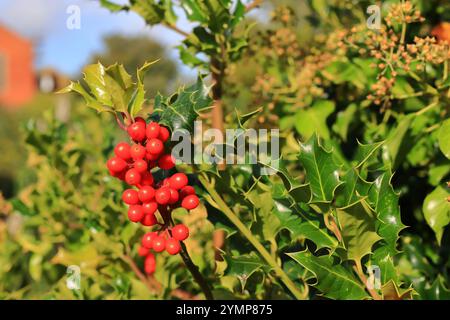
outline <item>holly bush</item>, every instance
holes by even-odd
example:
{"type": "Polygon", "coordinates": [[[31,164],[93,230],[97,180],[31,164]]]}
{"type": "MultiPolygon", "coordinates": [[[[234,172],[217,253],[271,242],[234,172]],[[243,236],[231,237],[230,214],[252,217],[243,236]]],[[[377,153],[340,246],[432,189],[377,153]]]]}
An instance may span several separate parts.
{"type": "MultiPolygon", "coordinates": [[[[446,1],[383,1],[379,26],[374,29],[366,25],[368,2],[307,0],[308,17],[302,16],[291,6],[262,1],[204,0],[200,1],[134,0],[122,5],[108,0],[98,1],[111,12],[128,11],[141,16],[148,25],[162,25],[184,37],[178,48],[181,62],[199,71],[198,81],[167,96],[159,94],[146,101],[144,76],[151,77],[153,61],[144,64],[133,77],[119,62],[108,67],[99,63],[86,66],[83,79],[72,83],[62,92],[75,92],[84,99],[78,100],[70,121],[63,123],[49,113],[38,121],[29,121],[24,127],[29,154],[28,169],[33,181],[15,199],[1,202],[0,240],[4,249],[0,253],[0,290],[2,298],[157,299],[450,299],[449,280],[450,169],[449,70],[450,49],[444,33],[434,26],[449,10],[446,1]],[[156,162],[164,151],[176,146],[174,136],[180,131],[194,133],[194,120],[201,119],[204,127],[219,129],[279,129],[280,154],[276,161],[238,164],[156,162]],[[67,287],[67,267],[79,266],[82,281],[78,290],[67,287]],[[167,178],[186,174],[193,189],[183,194],[179,183],[167,178]],[[133,162],[114,147],[120,141],[132,144],[133,162]],[[193,25],[192,31],[182,31],[176,22],[181,14],[193,25]],[[264,15],[271,9],[271,23],[255,22],[253,13],[264,15]],[[298,28],[299,20],[307,18],[314,34],[298,28]],[[141,195],[145,186],[164,191],[149,197],[141,195]],[[182,204],[190,193],[199,195],[200,203],[182,204]],[[175,224],[188,226],[179,237],[175,224]],[[159,232],[158,241],[151,240],[148,231],[159,232]],[[167,133],[149,133],[156,125],[167,133]],[[122,201],[135,206],[128,212],[122,201]],[[129,184],[135,189],[121,196],[129,184]],[[169,254],[152,255],[166,248],[169,254]],[[142,211],[153,202],[151,213],[142,211]]],[[[215,152],[225,146],[216,141],[215,152]]],[[[244,158],[252,158],[249,149],[244,158]]]]}

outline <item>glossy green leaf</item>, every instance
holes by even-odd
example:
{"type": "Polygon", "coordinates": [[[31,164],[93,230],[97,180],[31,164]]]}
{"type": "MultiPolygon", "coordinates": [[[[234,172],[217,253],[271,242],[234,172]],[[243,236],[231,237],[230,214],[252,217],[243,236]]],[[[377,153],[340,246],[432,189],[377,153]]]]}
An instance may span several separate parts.
{"type": "Polygon", "coordinates": [[[337,118],[335,123],[332,128],[333,128],[334,133],[335,132],[340,136],[343,141],[347,141],[347,137],[349,128],[351,123],[355,118],[355,114],[357,111],[357,105],[354,103],[352,103],[349,105],[343,110],[337,113],[337,118]]]}
{"type": "Polygon", "coordinates": [[[394,281],[390,280],[385,284],[381,287],[382,295],[384,300],[410,300],[412,297],[412,288],[404,289],[399,288],[399,287],[394,281]]]}
{"type": "Polygon", "coordinates": [[[393,170],[395,170],[405,158],[411,147],[411,143],[409,134],[409,130],[413,117],[411,116],[407,116],[400,120],[397,127],[390,133],[388,138],[383,146],[383,158],[385,162],[390,164],[393,170]]]}
{"type": "Polygon", "coordinates": [[[438,137],[439,145],[440,149],[445,156],[449,159],[450,159],[450,119],[446,119],[442,124],[439,130],[438,137]]]}
{"type": "Polygon", "coordinates": [[[225,275],[231,275],[237,277],[241,284],[243,289],[244,289],[248,279],[256,272],[261,271],[267,273],[272,269],[267,265],[254,253],[244,255],[231,257],[224,255],[227,263],[227,268],[225,271],[225,275]]]}
{"type": "Polygon", "coordinates": [[[378,267],[380,271],[381,283],[384,284],[391,280],[398,284],[398,273],[396,267],[394,263],[393,257],[390,253],[389,247],[386,245],[382,245],[375,249],[373,253],[370,257],[370,265],[378,267]]]}
{"type": "Polygon", "coordinates": [[[356,153],[354,157],[354,161],[356,162],[355,168],[358,169],[370,159],[384,143],[384,141],[368,144],[363,144],[358,141],[357,140],[358,146],[356,153]]]}
{"type": "Polygon", "coordinates": [[[321,216],[316,214],[313,214],[303,210],[297,206],[289,207],[288,203],[280,201],[275,201],[275,206],[273,209],[273,214],[280,220],[280,229],[286,229],[290,231],[292,239],[298,239],[307,238],[314,242],[318,248],[335,248],[338,244],[337,239],[331,236],[328,232],[322,221],[320,220],[321,216]]]}
{"type": "Polygon", "coordinates": [[[313,284],[325,297],[333,299],[344,299],[357,300],[370,298],[369,297],[364,287],[352,272],[351,269],[345,268],[334,256],[315,256],[306,250],[301,252],[289,253],[289,256],[311,272],[317,280],[315,284],[313,284]]]}
{"type": "Polygon", "coordinates": [[[393,189],[391,182],[392,176],[389,172],[385,172],[378,177],[373,184],[369,192],[369,200],[378,217],[379,223],[377,220],[377,232],[384,240],[389,248],[389,252],[392,257],[397,253],[397,245],[398,235],[401,230],[405,228],[405,226],[401,221],[401,216],[398,202],[399,200],[399,196],[393,189]]]}
{"type": "Polygon", "coordinates": [[[146,73],[151,66],[159,60],[155,60],[157,61],[147,62],[141,67],[137,71],[137,84],[131,99],[128,104],[128,111],[131,116],[134,117],[140,112],[145,101],[145,90],[143,81],[146,73]]]}
{"type": "Polygon", "coordinates": [[[415,288],[420,295],[420,300],[450,300],[450,289],[446,286],[444,278],[442,276],[438,276],[431,285],[425,281],[425,279],[416,285],[415,284],[415,288]]]}
{"type": "Polygon", "coordinates": [[[440,244],[443,235],[444,227],[450,223],[450,202],[448,201],[450,196],[450,192],[448,188],[446,190],[443,186],[439,186],[426,197],[423,206],[423,210],[425,218],[428,224],[434,231],[438,242],[440,244]]]}
{"type": "Polygon", "coordinates": [[[338,249],[343,259],[358,262],[366,255],[372,252],[372,246],[382,238],[376,233],[376,215],[366,202],[364,199],[357,202],[343,208],[337,208],[336,211],[343,241],[345,248],[345,250],[338,249]]]}
{"type": "Polygon", "coordinates": [[[360,177],[358,172],[356,169],[352,168],[344,174],[342,178],[343,184],[339,187],[337,192],[335,192],[339,195],[338,200],[339,206],[347,206],[360,200],[364,197],[368,195],[368,191],[373,184],[366,181],[360,177]]]}
{"type": "Polygon", "coordinates": [[[328,127],[326,121],[329,115],[334,111],[335,107],[334,102],[326,100],[321,100],[316,102],[309,108],[301,109],[296,113],[295,118],[295,127],[298,133],[302,135],[304,139],[309,139],[315,132],[321,137],[328,140],[330,136],[328,127]]]}
{"type": "Polygon", "coordinates": [[[191,132],[193,131],[194,122],[200,112],[205,110],[211,107],[212,101],[209,95],[210,88],[206,86],[200,77],[195,84],[187,88],[182,88],[175,94],[170,97],[166,98],[159,94],[155,99],[154,113],[160,118],[159,123],[167,126],[173,130],[176,129],[185,129],[191,132]]]}
{"type": "Polygon", "coordinates": [[[312,193],[312,198],[311,202],[331,202],[334,196],[335,189],[342,183],[339,178],[339,166],[335,164],[331,153],[322,148],[319,142],[319,138],[314,134],[305,144],[301,144],[301,149],[299,159],[306,172],[307,180],[310,185],[312,193]]]}

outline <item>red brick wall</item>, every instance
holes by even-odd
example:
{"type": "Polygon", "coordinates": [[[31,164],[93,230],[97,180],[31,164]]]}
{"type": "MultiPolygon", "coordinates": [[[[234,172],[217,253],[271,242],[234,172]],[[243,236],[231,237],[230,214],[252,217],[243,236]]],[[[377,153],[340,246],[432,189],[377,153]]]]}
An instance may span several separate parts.
{"type": "Polygon", "coordinates": [[[31,43],[1,26],[0,27],[0,65],[0,70],[3,74],[0,77],[0,106],[15,107],[30,101],[36,92],[36,83],[33,68],[33,48],[31,43]]]}

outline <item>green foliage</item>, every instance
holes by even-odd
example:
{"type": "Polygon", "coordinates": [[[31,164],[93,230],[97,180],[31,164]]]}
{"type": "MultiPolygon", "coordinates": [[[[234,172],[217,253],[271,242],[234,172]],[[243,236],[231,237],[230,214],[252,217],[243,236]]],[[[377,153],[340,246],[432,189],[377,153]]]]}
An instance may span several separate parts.
{"type": "Polygon", "coordinates": [[[193,133],[193,124],[200,112],[204,111],[211,107],[212,101],[209,95],[210,89],[206,86],[200,77],[195,84],[187,88],[180,88],[178,92],[169,97],[166,98],[161,95],[157,95],[155,99],[154,111],[154,115],[159,118],[159,123],[169,127],[171,130],[178,129],[185,129],[193,133]]]}
{"type": "MultiPolygon", "coordinates": [[[[366,1],[350,5],[337,1],[308,1],[311,24],[328,40],[318,39],[303,45],[297,36],[295,11],[286,7],[276,9],[271,22],[250,35],[247,9],[241,1],[215,0],[189,1],[131,1],[125,6],[102,0],[101,4],[112,11],[130,10],[140,15],[150,25],[161,24],[181,33],[185,38],[179,48],[182,61],[212,76],[214,83],[210,88],[201,77],[193,86],[182,87],[172,96],[157,95],[152,102],[155,110],[145,118],[157,119],[172,130],[183,128],[192,132],[194,120],[217,100],[225,101],[226,128],[280,128],[281,156],[270,163],[231,165],[222,170],[212,166],[193,166],[189,168],[205,206],[191,215],[176,215],[193,224],[193,241],[186,246],[217,298],[268,299],[449,299],[449,266],[448,251],[450,212],[448,181],[450,176],[449,147],[449,59],[438,56],[445,50],[434,42],[427,43],[431,57],[420,56],[424,48],[414,26],[394,12],[387,1],[385,29],[371,32],[365,26],[366,1]],[[222,258],[214,265],[211,241],[213,230],[224,230],[226,244],[214,254],[222,258]],[[175,11],[181,8],[194,27],[189,33],[177,30],[175,11]],[[379,39],[388,35],[394,46],[387,50],[379,39]],[[274,175],[262,175],[262,168],[274,170],[274,175]]],[[[104,113],[96,117],[83,109],[67,126],[47,117],[45,130],[30,122],[25,140],[30,147],[30,163],[35,166],[35,181],[9,204],[8,218],[21,221],[20,233],[0,230],[0,240],[6,249],[0,253],[0,291],[3,298],[31,298],[45,294],[49,298],[127,299],[132,298],[173,298],[177,288],[190,296],[203,295],[177,257],[162,259],[154,278],[160,286],[143,281],[132,262],[136,255],[135,244],[141,231],[125,220],[120,203],[121,183],[110,181],[103,166],[116,138],[109,113],[137,116],[146,101],[143,77],[151,63],[144,64],[133,79],[120,63],[106,67],[99,63],[86,67],[83,82],[73,82],[65,91],[75,91],[83,97],[87,106],[104,113]],[[68,290],[64,284],[65,266],[84,265],[81,292],[68,290]]],[[[434,12],[425,1],[418,1],[418,8],[432,16],[434,12]]],[[[424,22],[412,15],[413,23],[424,22]]]]}
{"type": "Polygon", "coordinates": [[[98,112],[124,113],[133,117],[137,115],[141,110],[145,101],[145,89],[143,83],[143,79],[146,72],[151,65],[157,61],[152,62],[147,62],[136,71],[137,82],[133,82],[132,77],[128,74],[123,65],[115,64],[105,68],[100,62],[85,67],[84,72],[84,84],[77,82],[72,82],[65,88],[58,93],[67,93],[72,91],[78,93],[85,99],[86,105],[94,109],[98,112]]]}
{"type": "Polygon", "coordinates": [[[125,69],[131,71],[136,70],[148,61],[154,61],[160,59],[160,61],[152,67],[152,77],[147,77],[143,80],[146,90],[146,97],[150,98],[159,92],[166,93],[170,92],[171,88],[170,84],[177,80],[177,68],[175,62],[170,59],[168,53],[162,45],[149,37],[144,35],[138,36],[111,35],[104,38],[104,43],[105,49],[95,54],[91,59],[92,63],[100,62],[104,65],[111,65],[118,61],[124,65],[125,69]]]}

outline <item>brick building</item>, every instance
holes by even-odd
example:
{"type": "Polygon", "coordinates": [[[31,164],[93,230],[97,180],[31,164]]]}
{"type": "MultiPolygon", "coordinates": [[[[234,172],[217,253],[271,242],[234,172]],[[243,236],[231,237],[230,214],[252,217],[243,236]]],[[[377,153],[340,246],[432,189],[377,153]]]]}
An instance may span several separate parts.
{"type": "Polygon", "coordinates": [[[13,107],[17,107],[31,100],[37,91],[35,75],[33,68],[33,46],[31,42],[1,25],[0,26],[0,106],[13,107]]]}

